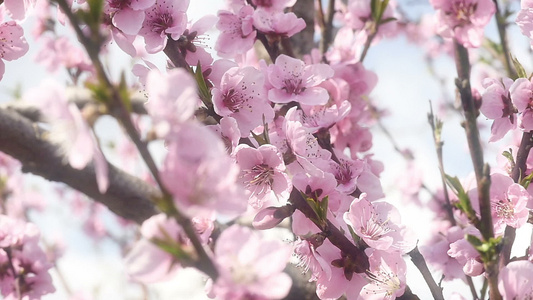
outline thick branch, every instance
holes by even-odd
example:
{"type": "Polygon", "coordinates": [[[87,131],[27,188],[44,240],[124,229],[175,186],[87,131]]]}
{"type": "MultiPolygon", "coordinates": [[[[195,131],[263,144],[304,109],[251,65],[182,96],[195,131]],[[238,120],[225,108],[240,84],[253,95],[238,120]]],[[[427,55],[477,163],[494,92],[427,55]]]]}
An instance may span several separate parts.
{"type": "Polygon", "coordinates": [[[96,201],[106,206],[114,213],[124,218],[132,220],[140,224],[148,218],[157,213],[151,199],[161,196],[158,190],[141,180],[122,171],[111,165],[109,167],[109,174],[110,186],[105,194],[100,194],[97,185],[95,171],[92,164],[80,170],[75,169],[66,163],[67,159],[59,153],[58,146],[46,140],[44,132],[28,120],[12,110],[0,108],[0,150],[21,162],[23,171],[33,173],[51,181],[62,182],[92,198],[96,201]]]}
{"type": "Polygon", "coordinates": [[[300,32],[296,34],[290,38],[292,43],[295,57],[302,57],[304,54],[308,54],[315,46],[314,40],[315,20],[315,9],[314,0],[298,0],[292,8],[292,10],[296,15],[304,20],[307,26],[300,32]]]}

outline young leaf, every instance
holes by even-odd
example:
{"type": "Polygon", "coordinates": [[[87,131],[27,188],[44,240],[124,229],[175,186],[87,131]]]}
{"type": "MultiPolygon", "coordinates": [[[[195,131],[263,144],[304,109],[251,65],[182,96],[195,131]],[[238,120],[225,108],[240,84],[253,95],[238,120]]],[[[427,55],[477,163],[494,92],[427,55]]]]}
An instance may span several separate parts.
{"type": "Polygon", "coordinates": [[[525,70],[516,57],[515,57],[511,55],[511,58],[513,62],[513,64],[517,72],[518,77],[521,78],[528,78],[527,74],[525,70]]]}

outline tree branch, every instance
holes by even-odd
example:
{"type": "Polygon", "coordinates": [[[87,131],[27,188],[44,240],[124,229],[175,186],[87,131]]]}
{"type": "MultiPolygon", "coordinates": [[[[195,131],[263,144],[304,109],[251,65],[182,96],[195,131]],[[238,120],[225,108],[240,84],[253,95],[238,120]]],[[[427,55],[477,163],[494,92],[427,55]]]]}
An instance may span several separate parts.
{"type": "Polygon", "coordinates": [[[107,207],[114,213],[124,218],[140,223],[157,213],[151,199],[161,197],[160,192],[154,187],[139,179],[120,170],[112,165],[109,165],[109,187],[105,194],[100,193],[97,186],[94,165],[90,164],[82,170],[75,169],[68,165],[66,157],[60,154],[59,147],[46,139],[46,133],[36,125],[12,110],[0,108],[0,150],[18,160],[22,163],[22,171],[33,173],[51,181],[61,182],[87,195],[107,207]]]}

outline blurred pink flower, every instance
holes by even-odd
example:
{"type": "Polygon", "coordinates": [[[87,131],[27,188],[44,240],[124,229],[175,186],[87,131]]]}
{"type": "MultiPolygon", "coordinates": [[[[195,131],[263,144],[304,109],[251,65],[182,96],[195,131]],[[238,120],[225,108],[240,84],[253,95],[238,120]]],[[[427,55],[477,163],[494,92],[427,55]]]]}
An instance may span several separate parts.
{"type": "Polygon", "coordinates": [[[513,261],[500,270],[499,275],[498,289],[504,299],[530,299],[533,295],[533,264],[529,261],[513,261]]]}
{"type": "Polygon", "coordinates": [[[267,11],[262,9],[258,9],[254,12],[253,19],[253,24],[255,28],[259,31],[271,36],[290,37],[304,29],[306,26],[305,22],[302,18],[298,18],[294,13],[272,12],[267,11]]]}
{"type": "Polygon", "coordinates": [[[156,0],[130,0],[126,1],[122,0],[107,0],[104,4],[104,12],[111,15],[113,25],[126,34],[130,35],[134,35],[138,34],[145,18],[145,10],[149,8],[155,4],[156,0]]]}
{"type": "Polygon", "coordinates": [[[246,210],[247,203],[243,189],[240,185],[236,184],[238,182],[239,168],[228,155],[224,145],[220,139],[214,132],[202,125],[189,121],[178,128],[167,141],[168,152],[161,169],[161,178],[166,187],[173,196],[176,206],[189,216],[206,216],[216,212],[227,217],[234,217],[246,210]]]}
{"type": "Polygon", "coordinates": [[[247,299],[282,299],[287,295],[292,284],[291,278],[283,271],[292,253],[292,247],[275,240],[265,240],[249,228],[233,225],[222,232],[215,246],[215,259],[220,275],[210,288],[209,296],[218,299],[230,300],[247,299]]]}
{"type": "Polygon", "coordinates": [[[171,69],[165,74],[156,69],[149,72],[146,81],[146,88],[148,95],[148,100],[145,105],[148,112],[152,117],[156,131],[160,137],[165,137],[173,130],[191,118],[199,105],[200,101],[197,95],[196,82],[190,74],[182,69],[171,69]]]}
{"type": "Polygon", "coordinates": [[[480,46],[482,41],[484,28],[489,22],[496,10],[493,1],[489,0],[429,0],[437,11],[438,25],[438,33],[447,38],[454,38],[465,47],[470,48],[476,48],[480,46]]]}
{"type": "Polygon", "coordinates": [[[508,131],[517,128],[517,109],[512,102],[509,89],[514,82],[508,78],[503,78],[499,80],[488,78],[483,81],[483,84],[485,90],[482,95],[482,102],[480,110],[487,118],[495,120],[494,121],[491,127],[491,137],[489,141],[492,142],[500,140],[508,131]]]}

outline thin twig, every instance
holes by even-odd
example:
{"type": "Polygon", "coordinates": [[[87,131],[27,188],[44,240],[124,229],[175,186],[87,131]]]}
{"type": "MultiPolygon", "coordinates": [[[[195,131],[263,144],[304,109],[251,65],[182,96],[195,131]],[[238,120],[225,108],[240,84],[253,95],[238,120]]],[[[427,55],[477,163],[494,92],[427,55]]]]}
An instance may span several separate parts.
{"type": "Polygon", "coordinates": [[[444,300],[442,292],[442,288],[438,286],[431,274],[426,263],[425,259],[419,251],[417,246],[408,253],[413,263],[419,270],[427,284],[431,292],[434,299],[437,300],[444,300]]]}

